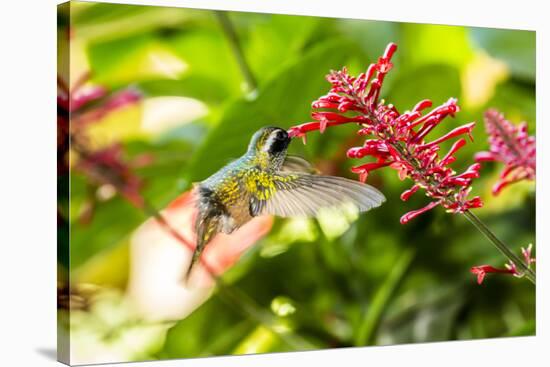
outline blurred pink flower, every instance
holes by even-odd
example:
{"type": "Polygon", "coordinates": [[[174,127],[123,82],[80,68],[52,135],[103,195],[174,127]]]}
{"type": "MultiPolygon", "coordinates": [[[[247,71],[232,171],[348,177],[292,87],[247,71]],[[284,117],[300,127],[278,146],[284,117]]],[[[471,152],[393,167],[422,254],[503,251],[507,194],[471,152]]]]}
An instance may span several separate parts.
{"type": "Polygon", "coordinates": [[[133,173],[133,168],[148,163],[147,156],[142,155],[133,160],[124,159],[123,154],[123,147],[119,144],[114,144],[105,148],[92,151],[88,153],[81,152],[79,161],[77,162],[76,167],[79,171],[84,172],[92,182],[98,185],[111,185],[116,188],[121,196],[137,207],[143,207],[144,202],[140,192],[142,185],[142,181],[138,176],[133,173]]]}
{"type": "Polygon", "coordinates": [[[187,283],[183,278],[196,244],[194,225],[197,212],[194,191],[188,191],[176,199],[160,212],[162,220],[153,217],[149,219],[138,228],[131,237],[131,264],[128,290],[129,294],[142,314],[149,319],[180,319],[185,317],[208,299],[215,285],[212,274],[220,275],[233,266],[244,252],[270,231],[274,219],[269,216],[256,217],[230,235],[218,234],[208,245],[202,255],[200,261],[187,283]]]}
{"type": "MultiPolygon", "coordinates": [[[[129,88],[110,94],[107,89],[101,86],[84,86],[91,76],[88,72],[79,78],[71,89],[62,78],[58,76],[58,95],[57,99],[58,111],[57,123],[58,127],[58,175],[65,174],[69,171],[68,153],[70,148],[79,154],[74,168],[87,176],[91,183],[98,185],[112,185],[118,192],[123,197],[135,206],[142,207],[144,203],[139,191],[142,186],[142,180],[133,172],[133,168],[149,163],[153,157],[149,155],[140,156],[131,161],[125,159],[122,145],[117,142],[102,149],[92,149],[85,129],[89,124],[96,123],[113,111],[138,102],[141,98],[141,94],[136,90],[129,88]]],[[[80,218],[87,222],[91,217],[96,200],[91,195],[89,205],[80,218]]]]}
{"type": "Polygon", "coordinates": [[[110,112],[128,105],[138,102],[141,98],[141,93],[135,89],[127,88],[111,94],[104,86],[84,86],[90,80],[90,73],[82,74],[70,89],[66,82],[60,77],[58,77],[58,95],[57,99],[58,109],[58,116],[62,111],[71,112],[71,122],[80,125],[89,122],[95,122],[110,112]]]}
{"type": "Polygon", "coordinates": [[[535,180],[536,170],[536,142],[534,136],[529,136],[527,132],[527,124],[523,122],[516,126],[504,118],[503,114],[494,109],[490,109],[485,114],[485,124],[487,132],[489,136],[490,150],[485,152],[480,152],[475,155],[476,162],[484,162],[491,161],[504,163],[505,166],[500,175],[500,179],[494,186],[492,191],[494,195],[498,195],[504,187],[524,179],[531,180],[535,180]]]}

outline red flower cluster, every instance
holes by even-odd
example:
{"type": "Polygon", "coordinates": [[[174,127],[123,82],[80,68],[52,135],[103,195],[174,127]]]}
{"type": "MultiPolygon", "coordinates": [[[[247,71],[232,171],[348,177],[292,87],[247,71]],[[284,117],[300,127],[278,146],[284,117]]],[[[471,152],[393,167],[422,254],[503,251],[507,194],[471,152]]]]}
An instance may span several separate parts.
{"type": "MultiPolygon", "coordinates": [[[[496,268],[490,265],[485,265],[475,266],[470,269],[472,273],[477,276],[477,280],[478,284],[481,284],[488,273],[500,273],[513,275],[517,277],[522,277],[524,274],[518,270],[514,262],[510,261],[506,265],[505,263],[505,268],[496,268]]],[[[531,256],[532,250],[532,245],[530,244],[526,249],[522,247],[521,249],[524,260],[527,268],[530,268],[533,263],[537,260],[531,256]]]]}
{"type": "Polygon", "coordinates": [[[99,86],[84,88],[84,84],[89,80],[89,74],[84,74],[71,88],[64,82],[62,78],[58,77],[58,174],[66,174],[69,170],[68,153],[70,148],[78,154],[77,163],[75,167],[98,185],[109,184],[113,185],[120,194],[134,205],[142,206],[142,199],[138,192],[143,182],[133,173],[132,168],[138,165],[148,164],[149,157],[138,157],[136,161],[128,162],[124,160],[122,147],[116,143],[103,149],[91,149],[85,128],[90,124],[98,122],[102,117],[115,110],[137,102],[141,99],[141,94],[134,90],[126,89],[111,95],[105,88],[99,86]]]}
{"type": "Polygon", "coordinates": [[[478,162],[492,161],[505,163],[505,167],[500,175],[500,180],[494,186],[492,190],[494,195],[498,195],[503,188],[515,182],[525,179],[534,180],[536,173],[536,142],[534,136],[529,136],[527,132],[527,124],[524,122],[516,126],[504,118],[504,116],[496,110],[492,109],[485,112],[485,125],[489,136],[490,150],[486,152],[476,153],[475,160],[478,162]]]}
{"type": "Polygon", "coordinates": [[[401,179],[408,177],[416,183],[400,197],[405,201],[421,187],[433,201],[423,208],[409,212],[400,219],[402,224],[440,204],[450,212],[457,213],[482,206],[482,201],[478,196],[468,200],[472,179],[479,176],[480,163],[475,163],[459,175],[448,166],[455,161],[454,154],[467,143],[464,138],[459,138],[443,157],[439,157],[440,143],[462,135],[470,135],[475,123],[465,124],[434,140],[427,142],[424,138],[448,116],[453,116],[459,109],[454,98],[423,115],[422,111],[432,106],[431,100],[422,100],[410,111],[399,113],[395,106],[380,99],[380,91],[385,77],[392,67],[391,59],[397,47],[394,43],[390,43],[377,63],[370,64],[366,72],[356,77],[350,76],[345,68],[340,71],[332,71],[326,78],[333,85],[328,94],[320,98],[311,105],[318,110],[311,114],[315,121],[292,127],[289,131],[290,136],[304,138],[307,132],[318,130],[322,133],[327,127],[348,123],[357,123],[362,127],[357,133],[373,137],[364,142],[363,146],[349,149],[346,155],[350,158],[374,157],[375,161],[353,167],[352,171],[358,174],[361,180],[365,181],[369,173],[376,169],[388,166],[397,170],[401,179]]]}

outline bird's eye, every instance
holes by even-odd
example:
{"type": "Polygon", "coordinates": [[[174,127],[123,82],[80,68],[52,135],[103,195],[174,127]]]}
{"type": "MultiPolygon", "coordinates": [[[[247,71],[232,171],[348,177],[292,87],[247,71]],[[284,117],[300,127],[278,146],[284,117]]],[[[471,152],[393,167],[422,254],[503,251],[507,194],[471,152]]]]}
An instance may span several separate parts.
{"type": "Polygon", "coordinates": [[[275,138],[278,140],[283,141],[288,139],[288,133],[284,130],[278,130],[275,135],[275,138]]]}

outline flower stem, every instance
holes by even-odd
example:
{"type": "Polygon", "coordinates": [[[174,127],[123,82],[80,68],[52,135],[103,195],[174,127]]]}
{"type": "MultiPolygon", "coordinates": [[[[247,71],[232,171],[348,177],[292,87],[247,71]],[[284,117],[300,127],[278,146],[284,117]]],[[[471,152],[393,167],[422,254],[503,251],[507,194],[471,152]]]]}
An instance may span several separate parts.
{"type": "Polygon", "coordinates": [[[249,92],[254,92],[257,88],[257,82],[249,65],[246,60],[243,50],[236,31],[230,19],[225,11],[215,11],[215,13],[229,42],[231,48],[246,82],[249,92]]]}
{"type": "Polygon", "coordinates": [[[468,210],[463,213],[469,221],[481,232],[482,232],[489,241],[505,256],[517,266],[521,271],[524,276],[534,284],[536,284],[536,279],[534,271],[527,266],[522,259],[513,252],[506,244],[496,237],[496,236],[475,214],[468,210]]]}

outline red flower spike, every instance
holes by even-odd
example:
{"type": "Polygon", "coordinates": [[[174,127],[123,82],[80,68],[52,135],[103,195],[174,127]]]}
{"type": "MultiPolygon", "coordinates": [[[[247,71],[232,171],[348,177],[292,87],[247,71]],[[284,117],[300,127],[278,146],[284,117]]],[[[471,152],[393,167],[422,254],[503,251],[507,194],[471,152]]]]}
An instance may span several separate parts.
{"type": "Polygon", "coordinates": [[[326,129],[328,121],[326,119],[322,119],[320,120],[319,121],[319,132],[323,134],[326,129]]]}
{"type": "MultiPolygon", "coordinates": [[[[436,127],[439,121],[435,117],[431,117],[433,118],[428,119],[424,124],[411,138],[409,142],[411,144],[418,143],[436,127]]],[[[418,149],[422,149],[421,145],[418,149]]],[[[431,144],[433,145],[437,145],[437,143],[435,144],[431,144]]]]}
{"type": "Polygon", "coordinates": [[[376,65],[377,64],[371,64],[368,68],[366,73],[365,74],[365,78],[364,82],[365,84],[361,86],[363,90],[365,88],[366,88],[367,83],[369,82],[377,68],[376,65]]]}
{"type": "Polygon", "coordinates": [[[416,185],[416,184],[412,186],[411,189],[405,191],[400,195],[401,200],[406,201],[419,189],[420,189],[420,186],[416,185]]]}
{"type": "Polygon", "coordinates": [[[522,123],[516,126],[504,118],[504,116],[496,110],[492,109],[485,112],[485,123],[486,129],[489,135],[490,151],[477,153],[474,158],[478,162],[485,162],[492,161],[504,163],[505,166],[501,174],[501,178],[494,186],[492,191],[494,195],[498,195],[502,189],[511,184],[523,180],[534,180],[536,176],[536,144],[535,137],[527,135],[527,127],[526,123],[522,123]]]}
{"type": "MultiPolygon", "coordinates": [[[[450,114],[453,118],[455,113],[460,110],[456,104],[457,100],[454,98],[450,98],[446,103],[433,109],[433,110],[423,117],[420,118],[412,124],[412,128],[413,127],[417,126],[431,119],[435,118],[440,121],[450,114]]],[[[426,100],[419,103],[427,103],[426,100]]]]}
{"type": "Polygon", "coordinates": [[[413,109],[413,112],[420,112],[423,110],[432,106],[432,101],[428,99],[426,99],[417,103],[413,109]]]}
{"type": "Polygon", "coordinates": [[[458,127],[452,130],[448,133],[441,137],[431,142],[418,146],[418,149],[425,149],[435,145],[437,145],[445,141],[453,138],[460,135],[467,134],[469,135],[471,140],[473,141],[473,137],[471,136],[471,132],[475,126],[474,122],[458,127]]]}
{"type": "Polygon", "coordinates": [[[455,153],[461,148],[466,145],[466,141],[463,137],[454,143],[448,153],[441,159],[441,163],[444,165],[449,164],[447,163],[452,163],[454,160],[453,154],[455,153]]]}
{"type": "Polygon", "coordinates": [[[385,50],[384,57],[383,55],[384,59],[385,59],[389,61],[390,60],[397,49],[397,45],[393,43],[389,43],[391,44],[388,44],[385,50]]]}
{"type": "Polygon", "coordinates": [[[356,77],[349,75],[346,67],[339,71],[331,71],[326,78],[332,85],[328,93],[312,103],[314,109],[327,109],[331,111],[317,111],[312,114],[314,121],[293,127],[288,131],[291,137],[303,137],[309,132],[317,130],[321,132],[330,127],[351,122],[359,124],[358,134],[372,136],[360,147],[350,148],[347,152],[348,158],[361,159],[368,156],[375,158],[375,162],[368,162],[352,168],[352,172],[358,174],[361,181],[366,180],[371,171],[388,166],[396,170],[400,179],[410,178],[415,183],[412,188],[402,193],[401,198],[405,201],[421,187],[432,201],[424,208],[407,213],[401,219],[401,223],[405,223],[438,205],[453,213],[461,213],[466,210],[480,207],[484,204],[478,196],[468,200],[472,180],[478,176],[479,166],[475,165],[469,167],[464,173],[457,175],[449,165],[455,161],[454,154],[467,143],[465,138],[459,138],[443,158],[439,157],[440,143],[466,134],[471,135],[474,123],[463,125],[430,142],[423,141],[448,116],[453,117],[459,110],[456,99],[452,98],[422,116],[422,112],[432,106],[432,102],[427,99],[418,102],[411,111],[402,114],[392,105],[380,99],[380,92],[386,75],[393,67],[391,60],[397,48],[396,44],[390,43],[381,57],[367,68],[366,72],[356,77]]]}
{"type": "Polygon", "coordinates": [[[440,204],[439,202],[431,202],[426,206],[420,209],[414,210],[407,213],[400,218],[400,222],[401,224],[405,224],[419,215],[428,211],[432,209],[436,206],[440,204]]]}
{"type": "Polygon", "coordinates": [[[479,152],[475,154],[474,159],[475,161],[480,163],[483,162],[490,162],[495,161],[494,155],[492,153],[488,152],[479,152]]]}
{"type": "Polygon", "coordinates": [[[384,144],[376,140],[367,140],[362,147],[355,147],[348,149],[347,154],[348,158],[362,158],[367,155],[370,155],[382,159],[387,158],[390,153],[388,147],[384,144]]]}
{"type": "Polygon", "coordinates": [[[386,162],[382,161],[384,162],[379,162],[369,163],[359,166],[353,167],[352,166],[351,171],[355,173],[360,173],[366,171],[367,173],[374,170],[390,165],[393,162],[386,162]]]}
{"type": "Polygon", "coordinates": [[[312,103],[312,107],[317,109],[324,108],[334,108],[332,109],[338,108],[338,104],[326,101],[322,101],[324,102],[316,102],[312,103]]]}

